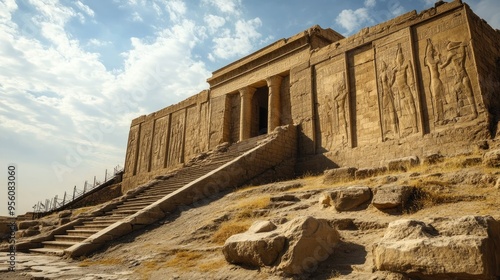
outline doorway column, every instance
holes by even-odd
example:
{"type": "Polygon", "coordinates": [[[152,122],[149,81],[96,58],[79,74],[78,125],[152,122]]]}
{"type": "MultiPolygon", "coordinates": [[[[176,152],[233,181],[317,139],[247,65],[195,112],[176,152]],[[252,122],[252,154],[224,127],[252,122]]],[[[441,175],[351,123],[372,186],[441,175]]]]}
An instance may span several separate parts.
{"type": "Polygon", "coordinates": [[[251,134],[251,123],[252,99],[253,95],[257,88],[250,87],[246,87],[239,90],[241,103],[240,104],[240,126],[239,141],[241,141],[250,138],[251,134]]]}
{"type": "Polygon", "coordinates": [[[282,77],[278,75],[267,78],[266,80],[269,91],[268,104],[268,133],[272,132],[276,127],[280,126],[281,122],[281,113],[280,90],[282,79],[282,77]]]}

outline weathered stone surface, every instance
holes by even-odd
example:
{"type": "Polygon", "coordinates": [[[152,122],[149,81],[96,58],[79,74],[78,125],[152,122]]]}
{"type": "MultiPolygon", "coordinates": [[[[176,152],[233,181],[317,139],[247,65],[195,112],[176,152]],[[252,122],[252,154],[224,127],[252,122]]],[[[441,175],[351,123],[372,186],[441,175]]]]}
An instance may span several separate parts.
{"type": "Polygon", "coordinates": [[[36,226],[40,224],[40,222],[35,220],[28,220],[26,221],[20,221],[18,224],[18,229],[21,230],[27,229],[33,226],[36,226]]]}
{"type": "Polygon", "coordinates": [[[388,164],[388,170],[393,171],[406,171],[410,169],[412,167],[417,166],[420,162],[419,158],[416,156],[409,156],[411,157],[406,157],[389,161],[388,164]]]}
{"type": "Polygon", "coordinates": [[[295,202],[300,200],[299,198],[293,195],[286,194],[284,195],[274,196],[270,198],[270,201],[273,202],[277,202],[288,201],[295,202]]]}
{"type": "Polygon", "coordinates": [[[276,232],[264,232],[260,233],[246,232],[245,233],[234,235],[227,239],[223,247],[223,253],[227,261],[234,264],[242,264],[254,266],[269,266],[274,264],[284,247],[286,238],[284,236],[276,232]]]}
{"type": "Polygon", "coordinates": [[[355,173],[357,169],[358,168],[349,167],[345,167],[343,168],[339,168],[326,170],[324,173],[324,177],[323,182],[325,184],[329,184],[338,182],[342,182],[351,181],[355,179],[355,173]]]}
{"type": "Polygon", "coordinates": [[[436,154],[431,154],[424,157],[423,162],[423,164],[430,165],[436,164],[440,162],[444,161],[444,156],[438,153],[434,153],[436,154]]]}
{"type": "Polygon", "coordinates": [[[72,213],[71,210],[66,210],[59,212],[58,215],[59,218],[63,218],[71,216],[72,213]]]}
{"type": "Polygon", "coordinates": [[[377,176],[386,172],[387,171],[387,167],[380,167],[376,168],[370,168],[360,169],[356,170],[355,174],[355,178],[358,180],[367,178],[377,176]]]}
{"type": "Polygon", "coordinates": [[[338,232],[330,226],[326,220],[316,219],[312,217],[301,217],[295,219],[284,225],[281,230],[286,237],[288,243],[288,248],[281,258],[281,262],[278,267],[281,270],[286,274],[291,275],[296,275],[314,271],[319,263],[327,259],[334,252],[334,247],[339,241],[340,237],[338,232]]]}
{"type": "Polygon", "coordinates": [[[331,199],[337,211],[347,211],[357,207],[370,200],[371,196],[371,192],[370,188],[363,186],[352,186],[354,187],[343,188],[330,192],[331,199]]]}
{"type": "Polygon", "coordinates": [[[277,228],[275,224],[270,221],[257,221],[252,224],[252,225],[248,230],[248,232],[254,233],[269,232],[274,230],[277,228]]]}
{"type": "Polygon", "coordinates": [[[484,154],[483,159],[483,164],[489,167],[500,167],[500,149],[496,150],[493,150],[488,152],[484,154]]]}
{"type": "Polygon", "coordinates": [[[372,203],[376,208],[381,210],[397,208],[402,208],[406,203],[414,188],[409,186],[383,186],[374,190],[374,194],[373,198],[372,203]]]}
{"type": "Polygon", "coordinates": [[[319,204],[321,208],[326,208],[332,205],[332,201],[331,197],[329,193],[323,193],[322,195],[321,193],[319,200],[319,204]]]}
{"type": "Polygon", "coordinates": [[[456,219],[442,219],[435,221],[430,225],[423,222],[412,220],[400,220],[390,223],[382,240],[374,244],[373,250],[375,269],[402,273],[420,279],[494,279],[500,275],[500,224],[491,217],[480,217],[468,216],[456,219]]]}

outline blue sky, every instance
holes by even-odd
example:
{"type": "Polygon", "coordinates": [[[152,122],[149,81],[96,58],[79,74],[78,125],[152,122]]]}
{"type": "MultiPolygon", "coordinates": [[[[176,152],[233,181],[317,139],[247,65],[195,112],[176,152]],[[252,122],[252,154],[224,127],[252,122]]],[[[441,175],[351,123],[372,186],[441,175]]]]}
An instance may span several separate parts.
{"type": "MultiPolygon", "coordinates": [[[[362,27],[374,25],[411,10],[420,11],[433,5],[434,0],[308,0],[190,0],[0,0],[0,169],[0,185],[7,186],[6,170],[9,163],[16,163],[19,170],[18,215],[28,211],[39,201],[72,191],[74,185],[81,190],[85,180],[93,181],[94,176],[103,181],[105,169],[111,170],[118,165],[123,166],[129,126],[132,119],[178,102],[208,87],[206,81],[214,70],[282,38],[290,37],[316,24],[325,28],[329,27],[347,36],[356,32],[362,27]]],[[[500,28],[500,1],[496,0],[467,1],[474,11],[496,28],[500,28]]],[[[7,215],[5,190],[0,197],[0,215],[7,215]]]]}

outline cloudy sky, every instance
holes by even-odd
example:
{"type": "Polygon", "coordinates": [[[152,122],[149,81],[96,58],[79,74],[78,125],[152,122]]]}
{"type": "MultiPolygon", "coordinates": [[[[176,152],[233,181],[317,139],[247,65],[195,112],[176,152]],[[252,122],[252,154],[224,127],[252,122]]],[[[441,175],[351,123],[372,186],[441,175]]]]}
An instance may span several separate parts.
{"type": "MultiPolygon", "coordinates": [[[[0,192],[0,215],[6,215],[7,187],[7,165],[14,162],[18,168],[18,215],[27,212],[39,201],[72,192],[74,186],[81,190],[85,180],[103,180],[105,169],[111,170],[118,165],[123,166],[129,126],[132,119],[175,103],[208,87],[206,81],[213,71],[239,58],[282,38],[290,37],[317,23],[324,28],[330,27],[347,36],[356,32],[363,27],[373,25],[414,9],[420,11],[433,5],[434,0],[308,0],[56,0],[0,0],[0,169],[0,183],[6,191],[0,192]]],[[[496,28],[500,28],[500,0],[469,0],[468,2],[476,12],[496,28]]]]}

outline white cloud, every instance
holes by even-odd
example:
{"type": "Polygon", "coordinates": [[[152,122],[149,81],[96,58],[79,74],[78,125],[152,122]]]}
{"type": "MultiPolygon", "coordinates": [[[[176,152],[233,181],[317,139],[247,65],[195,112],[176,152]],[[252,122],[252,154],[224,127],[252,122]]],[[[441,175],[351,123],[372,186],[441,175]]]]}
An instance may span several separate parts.
{"type": "Polygon", "coordinates": [[[426,7],[434,6],[434,4],[438,1],[436,0],[420,0],[423,1],[425,3],[426,7]]]}
{"type": "Polygon", "coordinates": [[[78,1],[77,0],[76,5],[78,8],[89,16],[92,17],[94,17],[95,14],[93,10],[88,6],[84,4],[80,1],[78,1]]]}
{"type": "Polygon", "coordinates": [[[224,18],[214,15],[209,14],[211,15],[206,15],[204,18],[205,23],[208,25],[208,29],[210,33],[210,34],[214,34],[220,27],[224,26],[226,22],[224,18]]]}
{"type": "Polygon", "coordinates": [[[216,7],[220,12],[229,14],[238,15],[240,14],[239,7],[241,4],[241,0],[204,0],[204,2],[216,7]]]}
{"type": "Polygon", "coordinates": [[[185,3],[179,0],[173,0],[169,1],[165,4],[171,20],[175,22],[179,21],[185,14],[187,10],[185,3]]]}
{"type": "Polygon", "coordinates": [[[233,33],[228,29],[223,30],[222,35],[219,37],[212,39],[215,44],[213,52],[213,56],[218,58],[227,59],[236,56],[246,55],[253,49],[255,44],[263,36],[256,30],[263,24],[259,17],[248,21],[238,20],[235,24],[234,31],[233,33]]]}
{"type": "Polygon", "coordinates": [[[367,23],[374,23],[374,20],[370,17],[369,12],[367,8],[361,8],[354,10],[348,9],[344,10],[337,16],[336,21],[341,26],[346,29],[348,34],[358,29],[363,26],[367,23]]]}
{"type": "Polygon", "coordinates": [[[376,6],[376,0],[365,0],[364,5],[365,7],[372,8],[376,6]]]}
{"type": "Polygon", "coordinates": [[[132,21],[135,22],[143,22],[143,19],[140,14],[136,11],[135,10],[132,14],[132,21]]]}
{"type": "Polygon", "coordinates": [[[100,47],[111,45],[114,44],[110,41],[104,41],[93,38],[88,41],[87,46],[100,47]]]}

